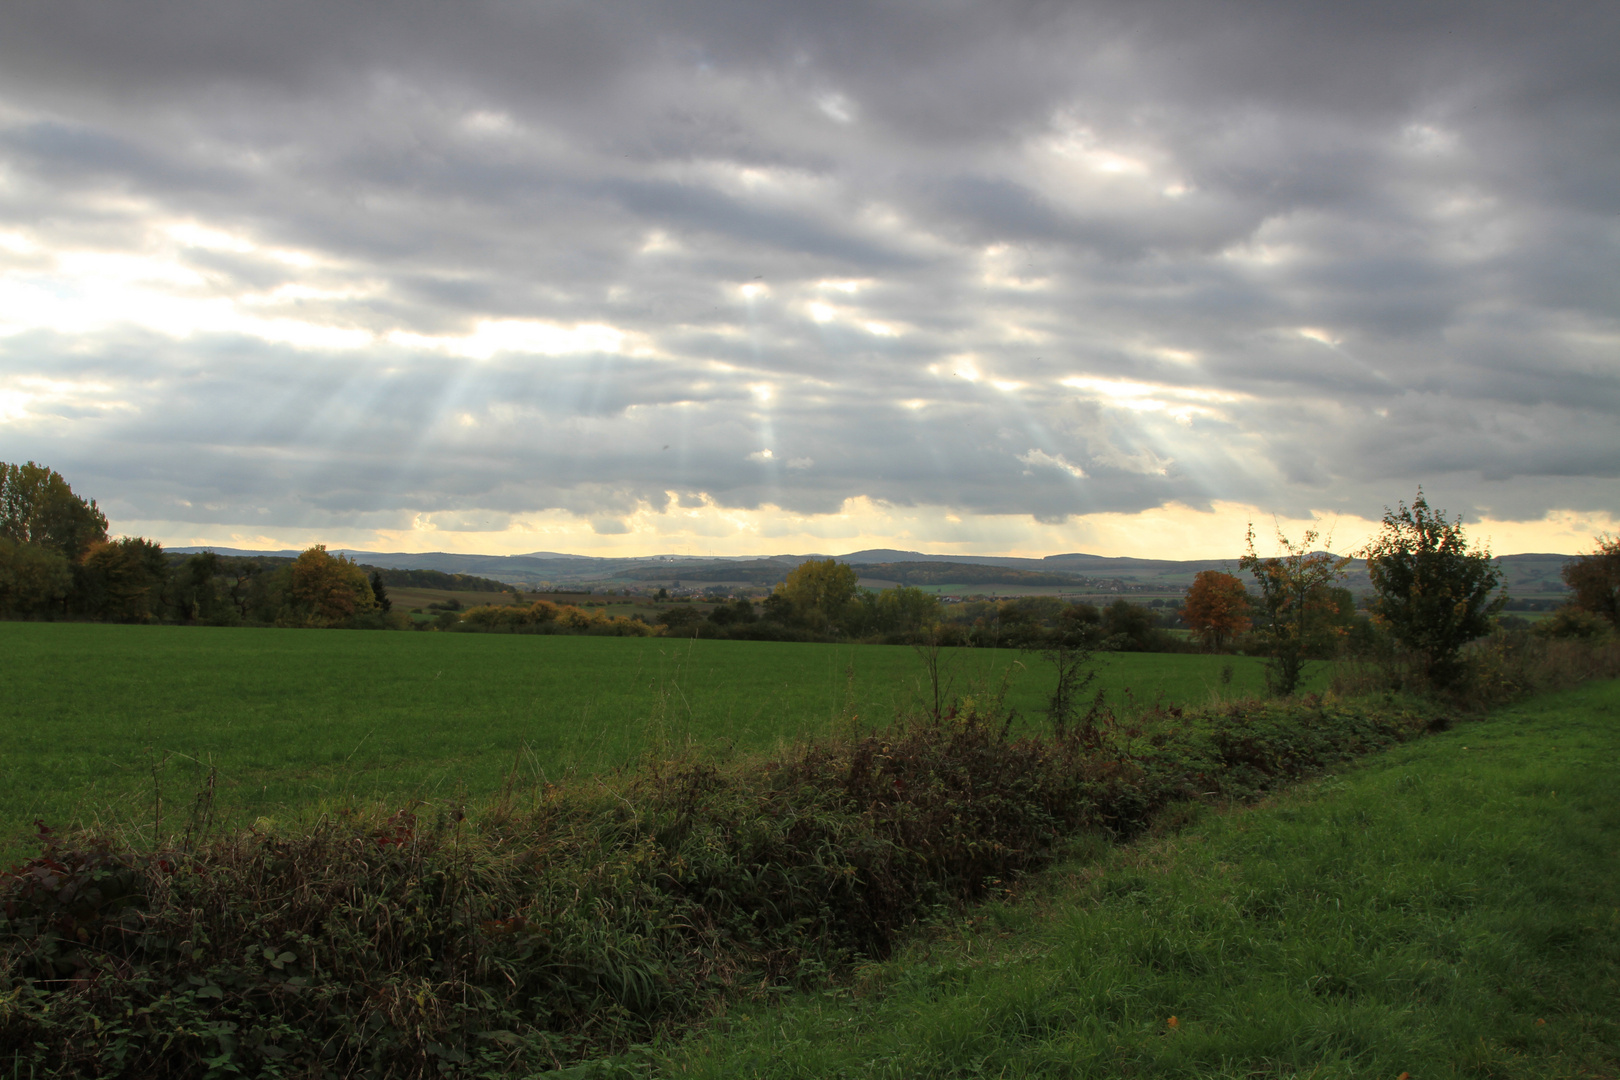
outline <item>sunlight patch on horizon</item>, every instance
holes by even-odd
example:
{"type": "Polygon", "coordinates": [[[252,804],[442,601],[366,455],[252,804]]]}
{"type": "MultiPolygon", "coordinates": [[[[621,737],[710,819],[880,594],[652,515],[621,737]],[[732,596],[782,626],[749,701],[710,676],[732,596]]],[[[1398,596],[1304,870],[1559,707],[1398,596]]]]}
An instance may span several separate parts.
{"type": "MultiPolygon", "coordinates": [[[[470,510],[446,514],[423,513],[402,518],[404,528],[266,529],[262,523],[209,526],[153,520],[120,522],[124,530],[157,538],[167,546],[219,546],[299,549],[318,542],[357,550],[513,554],[543,550],[616,557],[643,557],[690,549],[693,555],[841,554],[869,548],[895,548],[934,554],[1006,555],[1038,558],[1062,552],[1184,560],[1236,558],[1242,554],[1248,525],[1254,523],[1265,555],[1274,524],[1292,537],[1311,527],[1331,535],[1334,551],[1349,552],[1364,546],[1380,529],[1377,521],[1322,510],[1304,518],[1280,517],[1250,504],[1217,501],[1204,511],[1175,502],[1144,512],[1076,515],[1061,523],[1041,523],[1026,515],[975,515],[947,505],[896,506],[863,495],[846,499],[835,513],[803,514],[768,503],[752,508],[725,507],[702,491],[684,499],[671,492],[664,507],[643,503],[630,512],[613,515],[552,510],[533,514],[470,510]],[[592,527],[607,515],[622,523],[625,531],[602,535],[592,527]],[[477,524],[498,519],[507,521],[504,529],[479,531],[477,524]]],[[[1620,519],[1613,514],[1558,510],[1537,521],[1511,522],[1488,519],[1468,524],[1469,539],[1488,544],[1494,554],[1588,551],[1597,532],[1620,532],[1620,519]]]]}

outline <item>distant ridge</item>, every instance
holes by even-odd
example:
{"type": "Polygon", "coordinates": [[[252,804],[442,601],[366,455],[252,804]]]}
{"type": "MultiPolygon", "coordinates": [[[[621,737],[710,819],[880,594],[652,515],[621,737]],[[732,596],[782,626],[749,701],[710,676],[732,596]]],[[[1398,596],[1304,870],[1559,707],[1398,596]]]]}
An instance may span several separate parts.
{"type": "MultiPolygon", "coordinates": [[[[413,553],[331,548],[359,562],[384,569],[424,569],[486,577],[522,587],[584,585],[617,586],[682,582],[693,584],[772,585],[805,560],[830,557],[822,554],[783,554],[768,556],[692,556],[669,554],[640,557],[607,557],[548,552],[506,556],[435,552],[413,553]]],[[[963,574],[962,586],[981,582],[999,587],[1037,581],[1036,574],[1042,583],[1071,582],[1076,589],[1183,590],[1202,569],[1237,573],[1238,558],[1181,561],[1066,553],[1041,558],[975,555],[939,555],[893,549],[866,549],[834,557],[857,568],[902,569],[907,580],[932,582],[942,575],[903,569],[929,563],[987,567],[1010,571],[1005,575],[963,574]]],[[[1555,595],[1565,592],[1560,573],[1569,555],[1538,553],[1497,557],[1511,595],[1555,595]]],[[[181,555],[210,549],[222,555],[296,557],[298,551],[189,546],[167,549],[181,555]]],[[[1358,593],[1369,590],[1364,561],[1355,560],[1349,568],[1346,586],[1358,593]]],[[[881,582],[894,579],[867,574],[868,579],[881,582]]]]}

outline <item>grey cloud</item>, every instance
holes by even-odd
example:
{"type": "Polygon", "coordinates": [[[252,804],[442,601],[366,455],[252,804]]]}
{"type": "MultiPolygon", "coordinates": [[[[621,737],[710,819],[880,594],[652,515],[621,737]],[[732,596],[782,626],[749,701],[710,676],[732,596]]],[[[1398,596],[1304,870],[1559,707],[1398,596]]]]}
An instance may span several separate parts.
{"type": "MultiPolygon", "coordinates": [[[[611,324],[650,346],[650,354],[463,358],[391,344],[325,353],[210,331],[180,338],[122,329],[0,338],[0,378],[85,379],[114,388],[119,408],[70,399],[0,430],[0,458],[45,457],[117,492],[118,512],[145,519],[374,525],[428,512],[471,523],[559,507],[609,529],[639,505],[706,495],[723,505],[827,512],[852,495],[1041,518],[1224,499],[1372,514],[1423,480],[1519,516],[1609,499],[1619,454],[1615,213],[1620,186],[1620,80],[1608,51],[1620,17],[1604,5],[1278,3],[1230,8],[1161,3],[874,5],[778,9],[720,2],[680,8],[330,3],[252,4],[34,7],[12,17],[0,48],[0,224],[53,247],[144,251],[152,218],[189,219],[318,257],[309,268],[261,251],[181,250],[202,298],[318,283],[321,295],[257,301],[256,314],[373,331],[465,335],[487,318],[611,324]],[[1089,173],[1084,156],[1032,166],[1032,146],[1061,120],[1122,161],[1119,173],[1089,173]],[[1169,386],[1159,412],[1058,383],[1072,374],[1169,386]],[[1085,479],[1019,461],[1035,450],[1082,466],[1085,479]],[[1022,280],[987,278],[997,244],[1022,280]],[[831,93],[848,101],[847,124],[817,107],[831,93]],[[952,374],[962,355],[983,369],[978,384],[952,374]],[[820,287],[825,278],[860,281],[853,294],[820,287]],[[838,309],[817,324],[810,303],[838,309]]],[[[39,253],[0,253],[0,273],[46,275],[39,253]]]]}

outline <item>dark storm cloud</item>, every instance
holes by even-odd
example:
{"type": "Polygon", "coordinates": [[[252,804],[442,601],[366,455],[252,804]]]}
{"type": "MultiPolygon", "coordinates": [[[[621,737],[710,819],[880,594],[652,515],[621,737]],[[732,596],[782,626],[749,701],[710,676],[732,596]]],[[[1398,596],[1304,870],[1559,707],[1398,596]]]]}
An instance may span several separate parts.
{"type": "Polygon", "coordinates": [[[29,3],[12,12],[0,44],[0,233],[19,237],[0,253],[1,458],[44,458],[112,491],[117,513],[139,520],[401,528],[417,513],[466,513],[469,527],[561,507],[614,532],[620,515],[675,498],[826,513],[850,497],[1041,517],[1222,501],[1372,515],[1422,482],[1453,494],[1452,508],[1534,518],[1556,506],[1615,511],[1620,453],[1616,211],[1620,209],[1620,16],[1605,4],[1148,4],[582,5],[29,3]]]}

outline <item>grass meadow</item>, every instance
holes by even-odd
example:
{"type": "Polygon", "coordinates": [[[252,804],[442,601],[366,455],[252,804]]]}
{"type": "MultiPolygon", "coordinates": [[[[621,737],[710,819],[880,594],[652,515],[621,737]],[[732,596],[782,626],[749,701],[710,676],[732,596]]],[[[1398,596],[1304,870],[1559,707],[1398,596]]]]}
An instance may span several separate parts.
{"type": "Polygon", "coordinates": [[[1175,1077],[1449,1078],[1612,1077],[1620,1060],[1620,802],[1612,765],[1620,751],[1620,682],[1606,681],[1531,700],[1381,754],[1244,811],[1188,810],[1176,831],[1110,852],[1101,842],[1033,882],[1019,902],[982,905],[952,929],[915,942],[889,961],[864,968],[850,986],[788,999],[782,1007],[736,1013],[666,1056],[650,1049],[627,1061],[657,1075],[688,1078],[1175,1077]]]}
{"type": "MultiPolygon", "coordinates": [[[[764,751],[824,731],[849,713],[877,726],[922,706],[925,668],[913,648],[698,640],[124,626],[70,623],[0,623],[0,654],[6,657],[0,701],[0,857],[21,853],[33,821],[131,826],[182,818],[212,769],[217,775],[216,814],[227,823],[302,816],[340,805],[433,798],[491,799],[512,781],[523,784],[629,766],[648,753],[764,751]]],[[[1117,705],[1193,702],[1256,694],[1264,687],[1262,665],[1254,658],[1112,653],[1099,660],[1099,684],[1117,705]]],[[[952,695],[987,695],[1006,680],[1009,703],[1026,718],[1038,718],[1052,677],[1044,661],[1009,650],[947,650],[941,666],[952,695]]]]}

